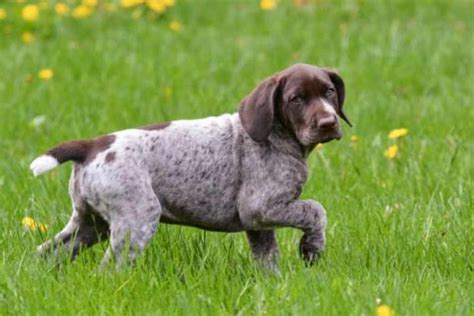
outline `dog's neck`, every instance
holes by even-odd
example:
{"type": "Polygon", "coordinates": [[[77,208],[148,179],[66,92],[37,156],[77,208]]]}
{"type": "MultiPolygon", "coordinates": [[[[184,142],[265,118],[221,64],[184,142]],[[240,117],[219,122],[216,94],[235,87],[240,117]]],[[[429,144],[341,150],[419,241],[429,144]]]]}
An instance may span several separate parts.
{"type": "Polygon", "coordinates": [[[282,123],[275,119],[272,130],[268,138],[271,143],[282,152],[290,154],[300,159],[306,160],[306,159],[315,146],[305,146],[300,143],[297,138],[295,134],[289,129],[285,127],[282,123]]]}

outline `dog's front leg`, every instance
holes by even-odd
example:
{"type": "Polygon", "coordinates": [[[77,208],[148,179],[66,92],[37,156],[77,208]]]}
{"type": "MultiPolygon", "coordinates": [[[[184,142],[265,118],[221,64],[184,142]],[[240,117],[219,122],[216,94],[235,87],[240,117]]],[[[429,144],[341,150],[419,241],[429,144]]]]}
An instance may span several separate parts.
{"type": "Polygon", "coordinates": [[[321,204],[312,200],[306,200],[302,201],[296,200],[286,204],[280,204],[268,207],[266,211],[255,211],[250,218],[253,226],[268,227],[292,227],[301,229],[304,233],[300,243],[300,252],[306,262],[310,263],[314,263],[319,257],[325,246],[325,238],[326,216],[325,211],[321,204]]]}
{"type": "Polygon", "coordinates": [[[272,270],[278,270],[278,261],[279,253],[274,230],[260,230],[258,231],[252,230],[246,231],[252,253],[255,259],[261,263],[265,268],[272,270]]]}

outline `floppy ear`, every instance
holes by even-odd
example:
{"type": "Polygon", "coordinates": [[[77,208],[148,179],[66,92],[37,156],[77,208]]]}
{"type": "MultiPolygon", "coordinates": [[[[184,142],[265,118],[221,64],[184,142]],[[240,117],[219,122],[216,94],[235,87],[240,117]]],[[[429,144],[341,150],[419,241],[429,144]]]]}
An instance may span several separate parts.
{"type": "Polygon", "coordinates": [[[278,82],[277,77],[273,76],[268,78],[258,85],[250,95],[243,99],[239,107],[239,116],[245,130],[254,141],[259,142],[266,140],[270,133],[273,124],[276,98],[276,93],[278,86],[278,82]]]}
{"type": "Polygon", "coordinates": [[[337,99],[337,108],[336,112],[348,125],[352,127],[352,125],[349,120],[345,114],[343,110],[343,106],[345,97],[345,86],[343,81],[341,77],[334,71],[330,69],[324,69],[324,70],[329,76],[336,89],[337,99]]]}

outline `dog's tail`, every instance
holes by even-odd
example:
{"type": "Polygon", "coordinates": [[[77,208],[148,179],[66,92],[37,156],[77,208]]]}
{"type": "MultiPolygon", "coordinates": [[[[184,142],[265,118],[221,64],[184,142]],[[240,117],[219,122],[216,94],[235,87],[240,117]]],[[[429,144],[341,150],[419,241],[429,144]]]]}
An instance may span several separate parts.
{"type": "Polygon", "coordinates": [[[115,136],[107,135],[95,139],[85,140],[74,140],[63,143],[49,150],[44,154],[36,158],[30,165],[30,169],[35,177],[38,176],[55,168],[61,164],[68,161],[73,161],[79,163],[83,163],[93,158],[97,152],[99,152],[109,147],[114,140],[115,136]]]}
{"type": "Polygon", "coordinates": [[[44,154],[36,158],[30,165],[30,169],[35,177],[38,176],[55,168],[64,162],[72,160],[77,162],[81,162],[85,161],[91,146],[91,140],[73,140],[61,144],[49,150],[44,154]]]}

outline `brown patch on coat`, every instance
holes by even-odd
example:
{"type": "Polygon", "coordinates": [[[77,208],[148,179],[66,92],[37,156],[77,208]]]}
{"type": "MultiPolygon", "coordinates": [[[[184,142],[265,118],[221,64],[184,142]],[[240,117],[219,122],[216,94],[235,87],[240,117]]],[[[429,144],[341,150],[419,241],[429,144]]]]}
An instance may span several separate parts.
{"type": "Polygon", "coordinates": [[[170,125],[172,123],[170,122],[165,122],[161,123],[150,125],[143,127],[142,127],[138,129],[147,130],[159,130],[164,129],[170,125]]]}
{"type": "Polygon", "coordinates": [[[79,163],[87,164],[95,158],[97,154],[109,148],[112,143],[114,142],[116,137],[113,135],[106,135],[90,140],[75,140],[66,142],[59,145],[48,151],[47,153],[57,159],[59,163],[61,163],[72,160],[79,163]]]}
{"type": "Polygon", "coordinates": [[[105,163],[109,163],[115,160],[115,157],[116,153],[114,152],[111,152],[107,153],[107,154],[105,158],[105,163]]]}

